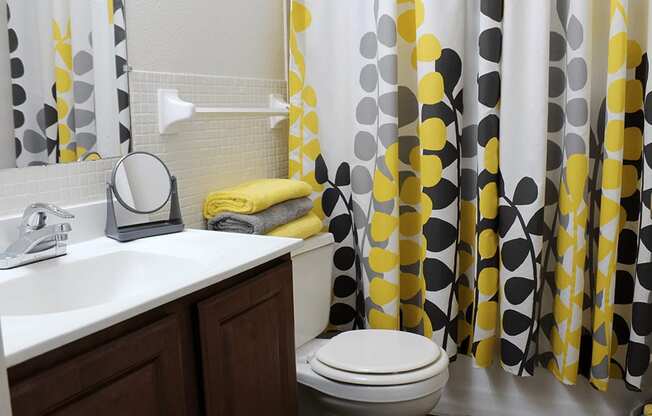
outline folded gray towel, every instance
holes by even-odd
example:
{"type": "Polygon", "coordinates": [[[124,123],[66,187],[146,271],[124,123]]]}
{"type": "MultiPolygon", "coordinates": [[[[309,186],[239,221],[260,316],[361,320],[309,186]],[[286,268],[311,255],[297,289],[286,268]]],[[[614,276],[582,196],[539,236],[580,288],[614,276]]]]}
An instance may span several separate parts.
{"type": "Polygon", "coordinates": [[[230,212],[223,212],[217,215],[208,222],[208,229],[210,230],[231,232],[249,234],[265,234],[278,226],[286,224],[307,214],[312,208],[312,202],[309,198],[305,197],[290,200],[274,205],[267,209],[255,214],[242,214],[230,212]]]}

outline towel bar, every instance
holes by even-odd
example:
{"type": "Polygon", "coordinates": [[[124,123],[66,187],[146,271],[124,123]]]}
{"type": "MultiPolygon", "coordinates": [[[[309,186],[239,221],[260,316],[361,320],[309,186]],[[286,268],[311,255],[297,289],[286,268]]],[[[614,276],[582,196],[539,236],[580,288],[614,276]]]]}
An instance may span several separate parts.
{"type": "Polygon", "coordinates": [[[158,97],[159,131],[161,134],[170,133],[170,127],[181,121],[190,120],[196,113],[211,114],[265,115],[270,116],[270,127],[274,128],[289,115],[289,105],[283,101],[282,97],[272,94],[269,95],[269,107],[199,107],[192,103],[180,99],[178,95],[178,90],[174,89],[158,89],[158,97]]]}

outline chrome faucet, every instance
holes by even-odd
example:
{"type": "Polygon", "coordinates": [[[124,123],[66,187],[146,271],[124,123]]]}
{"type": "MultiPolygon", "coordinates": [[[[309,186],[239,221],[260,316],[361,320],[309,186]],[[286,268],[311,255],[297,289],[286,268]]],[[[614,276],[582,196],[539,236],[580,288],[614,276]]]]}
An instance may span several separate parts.
{"type": "Polygon", "coordinates": [[[69,223],[60,223],[46,226],[47,214],[51,214],[64,219],[73,219],[74,215],[52,204],[35,203],[30,205],[25,209],[19,229],[18,239],[8,247],[4,253],[0,253],[0,269],[8,269],[64,255],[66,255],[68,234],[72,229],[69,223]]]}

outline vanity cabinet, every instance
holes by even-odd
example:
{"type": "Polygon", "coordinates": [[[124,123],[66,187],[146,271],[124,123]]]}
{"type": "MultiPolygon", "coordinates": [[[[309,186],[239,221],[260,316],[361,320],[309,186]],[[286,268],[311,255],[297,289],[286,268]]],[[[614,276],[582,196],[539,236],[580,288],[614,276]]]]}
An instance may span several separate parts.
{"type": "Polygon", "coordinates": [[[289,256],[285,256],[86,337],[12,367],[8,371],[14,416],[54,415],[59,416],[179,416],[206,415],[210,416],[291,415],[296,415],[296,386],[291,266],[289,256]]]}
{"type": "Polygon", "coordinates": [[[201,302],[198,306],[206,408],[209,415],[290,415],[295,412],[296,380],[292,299],[291,267],[287,262],[282,268],[267,272],[255,280],[201,302]]]}

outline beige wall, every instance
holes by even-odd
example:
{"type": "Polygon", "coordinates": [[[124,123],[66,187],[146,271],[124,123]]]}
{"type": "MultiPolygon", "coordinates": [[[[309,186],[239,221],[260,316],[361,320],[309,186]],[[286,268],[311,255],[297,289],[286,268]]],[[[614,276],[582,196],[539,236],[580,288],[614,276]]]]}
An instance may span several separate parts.
{"type": "Polygon", "coordinates": [[[160,0],[125,0],[127,20],[129,61],[133,68],[138,70],[248,77],[283,79],[285,71],[283,37],[283,0],[190,0],[182,1],[160,0]]]}

